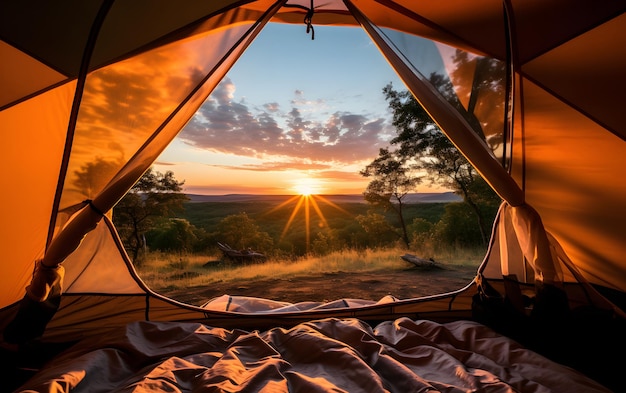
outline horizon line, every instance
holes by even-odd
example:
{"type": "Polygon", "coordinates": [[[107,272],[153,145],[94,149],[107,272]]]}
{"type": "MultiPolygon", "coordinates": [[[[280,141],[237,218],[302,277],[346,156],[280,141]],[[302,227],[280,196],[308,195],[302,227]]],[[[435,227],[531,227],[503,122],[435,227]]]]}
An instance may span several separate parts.
{"type": "MultiPolygon", "coordinates": [[[[291,196],[302,195],[297,193],[283,193],[279,194],[273,193],[239,193],[235,192],[231,193],[209,193],[187,192],[182,192],[183,194],[194,195],[217,196],[246,196],[250,195],[265,196],[291,196]]],[[[309,195],[332,195],[337,196],[344,195],[348,196],[359,195],[363,195],[363,193],[313,193],[309,195]]],[[[440,191],[438,192],[417,192],[409,193],[406,195],[427,194],[454,194],[454,191],[440,191]]]]}

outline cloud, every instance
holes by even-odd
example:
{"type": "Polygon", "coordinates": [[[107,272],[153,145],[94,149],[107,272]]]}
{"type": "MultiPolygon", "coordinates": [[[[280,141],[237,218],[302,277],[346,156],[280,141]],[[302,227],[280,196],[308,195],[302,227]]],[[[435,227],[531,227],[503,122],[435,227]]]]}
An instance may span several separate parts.
{"type": "Polygon", "coordinates": [[[345,171],[330,170],[326,171],[321,171],[317,173],[313,177],[329,181],[345,182],[349,182],[362,181],[363,177],[356,171],[352,172],[345,171]]]}
{"type": "Polygon", "coordinates": [[[275,102],[271,102],[273,103],[267,103],[263,105],[263,106],[267,112],[278,112],[279,110],[279,104],[275,102]]]}
{"type": "Polygon", "coordinates": [[[185,186],[185,192],[189,194],[225,195],[228,194],[257,194],[261,193],[268,194],[281,194],[286,192],[283,188],[268,186],[264,188],[260,188],[258,185],[248,186],[244,185],[222,184],[218,184],[214,185],[185,186]]]}
{"type": "Polygon", "coordinates": [[[177,163],[164,161],[158,160],[154,162],[154,165],[163,166],[173,166],[177,165],[177,163]]]}
{"type": "Polygon", "coordinates": [[[324,165],[348,165],[375,158],[380,147],[386,146],[393,131],[388,119],[343,111],[321,112],[325,105],[324,100],[310,100],[305,97],[304,92],[296,90],[288,108],[283,108],[276,102],[264,103],[258,106],[250,105],[243,100],[235,101],[236,86],[226,77],[216,89],[179,136],[180,140],[195,147],[217,152],[267,160],[269,168],[279,161],[286,166],[301,162],[305,162],[309,168],[315,163],[327,163],[324,165]]]}
{"type": "Polygon", "coordinates": [[[303,170],[321,171],[333,168],[333,165],[316,162],[292,161],[273,161],[271,162],[264,162],[260,164],[225,165],[210,165],[210,166],[219,168],[232,170],[255,171],[265,172],[270,171],[303,170]]]}

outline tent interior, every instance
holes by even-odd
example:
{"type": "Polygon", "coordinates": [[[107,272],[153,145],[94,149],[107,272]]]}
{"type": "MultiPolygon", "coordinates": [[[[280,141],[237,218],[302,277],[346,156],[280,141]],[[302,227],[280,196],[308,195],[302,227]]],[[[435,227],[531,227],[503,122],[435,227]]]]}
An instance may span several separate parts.
{"type": "Polygon", "coordinates": [[[626,5],[623,0],[497,0],[429,2],[406,0],[234,0],[185,2],[136,0],[29,2],[11,0],[0,3],[0,122],[7,147],[1,158],[10,181],[0,197],[3,260],[0,264],[0,324],[3,370],[9,370],[4,386],[31,391],[146,391],[191,391],[201,385],[229,391],[390,391],[478,389],[504,384],[512,391],[616,391],[622,388],[626,295],[625,183],[621,178],[626,155],[626,113],[621,106],[626,85],[626,5]],[[149,168],[190,119],[267,23],[299,24],[313,32],[316,25],[362,27],[413,95],[503,201],[494,225],[489,249],[472,282],[456,291],[424,297],[310,310],[281,309],[237,312],[182,304],[153,292],[139,279],[111,221],[111,210],[149,168]],[[420,67],[423,56],[440,56],[455,94],[438,91],[420,67]],[[502,94],[493,94],[479,58],[503,63],[502,94]],[[76,174],[99,159],[111,163],[86,182],[76,174]],[[461,70],[443,50],[444,46],[472,54],[461,70]],[[458,362],[444,369],[453,354],[458,362]],[[204,357],[192,351],[207,347],[204,357]]]}

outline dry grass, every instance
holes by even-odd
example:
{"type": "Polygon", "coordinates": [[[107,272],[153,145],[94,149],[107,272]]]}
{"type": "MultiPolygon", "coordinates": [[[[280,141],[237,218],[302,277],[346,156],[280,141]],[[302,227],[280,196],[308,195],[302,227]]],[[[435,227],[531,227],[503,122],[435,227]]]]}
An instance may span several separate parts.
{"type": "Polygon", "coordinates": [[[463,265],[478,266],[484,255],[484,249],[449,249],[427,254],[399,249],[370,250],[360,251],[346,250],[319,257],[309,257],[294,261],[271,260],[264,263],[248,264],[237,264],[220,261],[221,256],[210,255],[174,254],[153,253],[147,256],[141,267],[137,268],[138,275],[154,290],[170,289],[178,289],[187,287],[204,286],[217,282],[244,282],[252,279],[267,278],[283,279],[310,274],[345,272],[399,271],[407,268],[407,263],[398,257],[408,252],[427,258],[431,257],[443,265],[463,265]]]}

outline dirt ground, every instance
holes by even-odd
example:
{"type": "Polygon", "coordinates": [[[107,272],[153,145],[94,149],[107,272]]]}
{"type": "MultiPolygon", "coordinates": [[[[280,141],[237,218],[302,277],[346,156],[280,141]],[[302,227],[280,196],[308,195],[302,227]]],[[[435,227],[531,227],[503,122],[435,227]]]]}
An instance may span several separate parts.
{"type": "Polygon", "coordinates": [[[400,299],[436,294],[458,289],[468,284],[475,275],[477,268],[473,266],[436,266],[432,267],[412,267],[399,271],[363,273],[338,272],[294,277],[283,279],[253,279],[242,285],[223,282],[214,283],[209,286],[193,287],[166,292],[162,290],[161,293],[175,299],[189,304],[200,305],[211,299],[225,294],[264,298],[293,303],[305,301],[325,302],[344,298],[378,300],[387,295],[392,295],[400,299]]]}

